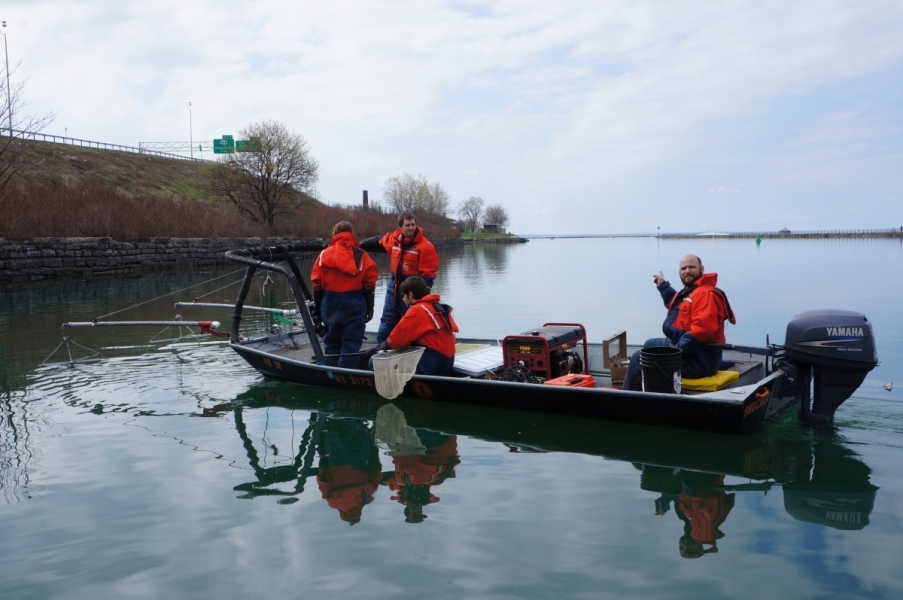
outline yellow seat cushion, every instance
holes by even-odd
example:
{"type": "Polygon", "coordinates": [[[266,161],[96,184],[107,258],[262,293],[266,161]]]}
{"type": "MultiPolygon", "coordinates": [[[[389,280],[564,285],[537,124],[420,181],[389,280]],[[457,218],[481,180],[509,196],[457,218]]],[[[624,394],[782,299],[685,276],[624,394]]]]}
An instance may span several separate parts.
{"type": "Polygon", "coordinates": [[[740,373],[736,371],[718,371],[716,374],[708,377],[695,379],[682,378],[681,383],[681,389],[691,391],[716,391],[725,387],[739,380],[740,373]]]}

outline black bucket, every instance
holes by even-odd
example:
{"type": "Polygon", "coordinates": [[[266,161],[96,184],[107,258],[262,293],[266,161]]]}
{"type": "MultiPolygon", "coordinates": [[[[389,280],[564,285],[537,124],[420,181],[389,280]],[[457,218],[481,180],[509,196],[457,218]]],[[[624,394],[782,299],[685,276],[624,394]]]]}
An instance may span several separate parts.
{"type": "Polygon", "coordinates": [[[680,372],[682,351],[678,348],[662,346],[645,348],[641,349],[640,358],[643,391],[651,392],[679,394],[681,390],[681,383],[680,372]]]}

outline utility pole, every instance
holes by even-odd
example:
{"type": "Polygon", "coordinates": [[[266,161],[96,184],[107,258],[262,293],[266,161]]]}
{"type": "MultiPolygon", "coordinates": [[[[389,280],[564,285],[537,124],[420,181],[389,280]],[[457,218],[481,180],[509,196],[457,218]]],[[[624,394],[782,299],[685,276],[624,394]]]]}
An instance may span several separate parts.
{"type": "Polygon", "coordinates": [[[192,103],[188,101],[189,120],[190,140],[189,144],[190,148],[190,156],[193,160],[193,144],[192,121],[192,113],[191,109],[192,103]]]}
{"type": "Polygon", "coordinates": [[[8,125],[10,138],[13,138],[13,125],[12,116],[11,97],[9,73],[8,48],[7,43],[7,35],[5,31],[7,24],[4,19],[2,22],[2,29],[0,29],[0,34],[2,34],[4,38],[5,60],[6,81],[6,85],[8,108],[8,125]]]}

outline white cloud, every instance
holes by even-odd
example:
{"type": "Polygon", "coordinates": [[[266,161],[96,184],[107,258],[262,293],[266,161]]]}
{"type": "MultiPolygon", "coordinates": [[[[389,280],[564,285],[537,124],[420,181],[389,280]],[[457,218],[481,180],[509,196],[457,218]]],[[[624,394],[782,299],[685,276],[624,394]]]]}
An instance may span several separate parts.
{"type": "MultiPolygon", "coordinates": [[[[576,1],[418,2],[191,2],[137,0],[130,3],[15,0],[4,6],[11,60],[21,59],[32,109],[59,115],[49,132],[130,145],[188,138],[187,102],[191,100],[194,138],[211,139],[262,119],[278,119],[307,137],[321,165],[320,192],[331,202],[358,201],[361,189],[373,189],[387,174],[420,173],[443,184],[455,200],[477,195],[510,208],[513,229],[568,231],[572,214],[585,214],[584,225],[646,231],[649,212],[686,229],[712,180],[744,181],[744,191],[766,211],[781,209],[803,189],[845,205],[853,188],[882,200],[899,190],[900,120],[903,6],[896,2],[700,2],[612,1],[599,5],[576,1]],[[534,217],[520,206],[527,195],[559,206],[558,216],[534,217]]],[[[730,230],[730,221],[712,224],[730,230]]]]}

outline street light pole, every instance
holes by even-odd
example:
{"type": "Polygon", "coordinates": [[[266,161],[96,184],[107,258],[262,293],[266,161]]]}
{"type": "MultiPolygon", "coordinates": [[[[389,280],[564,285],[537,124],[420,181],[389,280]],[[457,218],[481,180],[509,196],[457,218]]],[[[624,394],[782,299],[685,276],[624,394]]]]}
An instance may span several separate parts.
{"type": "Polygon", "coordinates": [[[192,113],[191,109],[192,103],[188,102],[189,119],[190,139],[190,156],[193,160],[193,143],[192,122],[192,113]]]}
{"type": "Polygon", "coordinates": [[[5,61],[6,81],[6,85],[8,108],[8,122],[10,139],[13,137],[12,111],[11,104],[11,94],[10,89],[9,68],[7,40],[7,35],[4,30],[7,26],[5,19],[2,23],[2,29],[0,29],[0,34],[2,34],[4,38],[5,61]]]}

